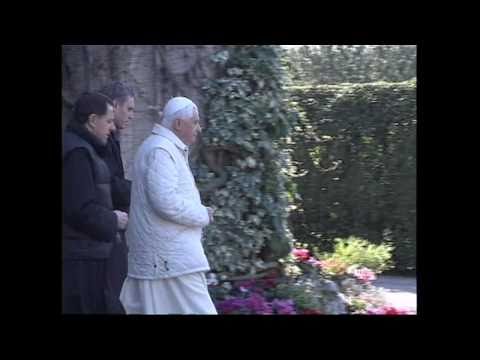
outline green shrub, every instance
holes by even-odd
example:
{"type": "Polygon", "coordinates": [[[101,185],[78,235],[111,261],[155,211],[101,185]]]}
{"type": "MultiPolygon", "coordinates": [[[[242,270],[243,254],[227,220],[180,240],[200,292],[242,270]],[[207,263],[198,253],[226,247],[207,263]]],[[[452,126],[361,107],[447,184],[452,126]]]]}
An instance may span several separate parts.
{"type": "Polygon", "coordinates": [[[366,240],[354,237],[350,237],[346,239],[335,239],[335,243],[334,252],[330,254],[320,254],[316,250],[316,255],[323,260],[334,259],[344,263],[348,266],[357,265],[360,267],[366,267],[375,272],[380,273],[386,270],[391,269],[393,265],[391,261],[392,256],[393,246],[386,244],[377,245],[370,243],[366,240]]]}

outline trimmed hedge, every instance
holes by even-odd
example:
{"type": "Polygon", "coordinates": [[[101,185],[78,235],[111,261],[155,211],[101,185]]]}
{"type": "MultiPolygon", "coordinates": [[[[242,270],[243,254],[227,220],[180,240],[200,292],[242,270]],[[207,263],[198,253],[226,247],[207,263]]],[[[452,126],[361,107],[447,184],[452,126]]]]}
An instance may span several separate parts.
{"type": "Polygon", "coordinates": [[[398,83],[383,83],[328,85],[309,87],[290,87],[293,104],[300,112],[300,118],[293,135],[292,152],[293,163],[296,168],[297,207],[290,217],[291,228],[297,241],[313,244],[327,251],[332,249],[334,237],[344,238],[351,235],[367,239],[374,243],[391,242],[395,247],[393,259],[397,270],[415,270],[416,255],[416,80],[398,83]]]}

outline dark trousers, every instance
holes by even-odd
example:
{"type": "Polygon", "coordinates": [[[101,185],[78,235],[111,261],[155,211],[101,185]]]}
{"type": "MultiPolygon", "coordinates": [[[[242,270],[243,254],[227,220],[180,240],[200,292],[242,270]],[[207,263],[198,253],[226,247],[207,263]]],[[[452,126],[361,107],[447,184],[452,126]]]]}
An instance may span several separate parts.
{"type": "Polygon", "coordinates": [[[109,258],[107,259],[63,260],[63,313],[74,314],[125,314],[125,311],[119,299],[120,292],[127,273],[127,248],[124,235],[121,235],[121,242],[115,242],[109,258]]]}
{"type": "Polygon", "coordinates": [[[106,277],[106,260],[63,260],[63,313],[74,314],[103,314],[107,312],[107,305],[106,290],[107,286],[106,277]]]}
{"type": "Polygon", "coordinates": [[[107,279],[109,292],[107,294],[107,312],[113,314],[125,314],[125,311],[119,299],[120,294],[123,283],[127,275],[127,260],[128,250],[123,231],[119,236],[120,242],[115,242],[110,256],[107,261],[107,279]]]}

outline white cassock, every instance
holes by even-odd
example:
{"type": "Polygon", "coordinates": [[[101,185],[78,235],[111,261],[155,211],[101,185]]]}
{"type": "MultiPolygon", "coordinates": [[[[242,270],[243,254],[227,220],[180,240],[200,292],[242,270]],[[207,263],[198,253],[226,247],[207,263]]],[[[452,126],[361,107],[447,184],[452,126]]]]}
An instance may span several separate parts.
{"type": "Polygon", "coordinates": [[[205,274],[204,272],[198,272],[171,278],[150,280],[138,279],[127,277],[122,288],[120,299],[125,309],[127,314],[217,314],[215,307],[209,295],[205,274]]]}
{"type": "MultiPolygon", "coordinates": [[[[128,263],[128,275],[121,290],[120,299],[128,314],[218,314],[210,297],[205,274],[210,268],[201,243],[202,228],[210,223],[208,210],[201,202],[200,195],[188,163],[188,148],[171,130],[156,124],[147,138],[138,149],[133,166],[132,192],[128,226],[126,235],[129,248],[128,263]]],[[[189,104],[194,104],[186,98],[173,98],[167,103],[163,114],[174,114],[189,104]]]]}

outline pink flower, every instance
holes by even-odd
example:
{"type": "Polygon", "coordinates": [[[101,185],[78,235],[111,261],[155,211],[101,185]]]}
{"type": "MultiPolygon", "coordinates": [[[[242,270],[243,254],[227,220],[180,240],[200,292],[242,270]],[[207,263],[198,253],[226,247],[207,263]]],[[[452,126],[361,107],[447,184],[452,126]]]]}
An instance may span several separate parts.
{"type": "Polygon", "coordinates": [[[354,276],[358,279],[364,283],[369,283],[374,280],[376,279],[375,273],[371,270],[367,268],[363,267],[365,268],[358,269],[353,272],[354,276]]]}
{"type": "Polygon", "coordinates": [[[235,284],[237,288],[251,289],[254,287],[255,287],[255,280],[251,279],[252,280],[246,280],[238,282],[235,284]]]}
{"type": "Polygon", "coordinates": [[[296,249],[293,249],[292,253],[298,261],[308,261],[310,257],[309,250],[305,249],[300,249],[294,248],[296,249]]]}
{"type": "Polygon", "coordinates": [[[408,314],[408,311],[401,309],[400,309],[393,307],[389,306],[391,307],[386,307],[385,312],[386,315],[404,315],[408,314]]]}
{"type": "Polygon", "coordinates": [[[382,306],[384,307],[376,308],[368,308],[367,310],[367,314],[376,315],[406,315],[410,313],[407,310],[396,308],[392,306],[382,306]]]}

